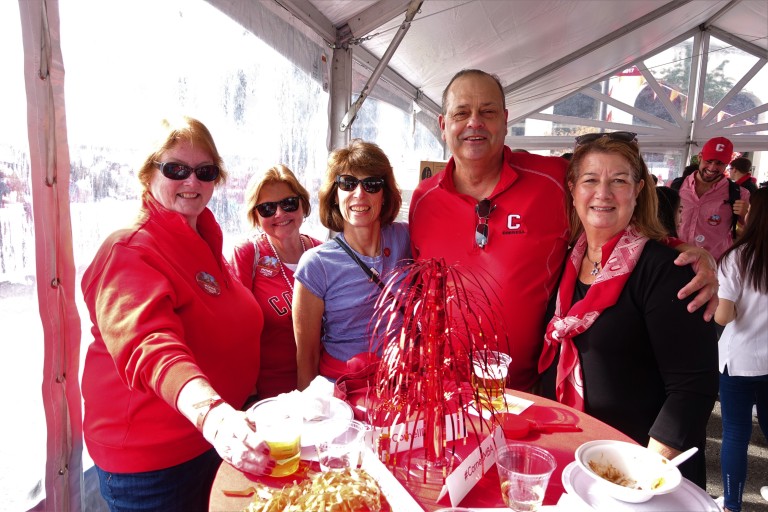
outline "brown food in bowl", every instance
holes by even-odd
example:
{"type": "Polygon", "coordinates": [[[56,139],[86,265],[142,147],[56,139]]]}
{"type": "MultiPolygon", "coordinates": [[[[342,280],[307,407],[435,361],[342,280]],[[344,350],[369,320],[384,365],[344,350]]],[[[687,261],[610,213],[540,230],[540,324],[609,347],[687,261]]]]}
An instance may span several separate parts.
{"type": "Polygon", "coordinates": [[[591,460],[588,463],[589,468],[596,474],[602,478],[610,482],[621,486],[635,489],[639,489],[636,481],[628,477],[621,471],[611,464],[609,463],[601,463],[591,460]]]}

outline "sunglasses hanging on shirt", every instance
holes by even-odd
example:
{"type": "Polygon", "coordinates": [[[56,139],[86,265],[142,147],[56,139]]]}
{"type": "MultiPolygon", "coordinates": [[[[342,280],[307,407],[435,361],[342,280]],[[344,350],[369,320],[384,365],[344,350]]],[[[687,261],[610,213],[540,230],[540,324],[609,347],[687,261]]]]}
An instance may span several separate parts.
{"type": "Polygon", "coordinates": [[[490,214],[496,207],[496,205],[491,205],[491,200],[487,198],[477,203],[475,209],[478,217],[478,221],[475,232],[475,241],[478,247],[484,249],[489,240],[489,229],[488,222],[490,214]]]}

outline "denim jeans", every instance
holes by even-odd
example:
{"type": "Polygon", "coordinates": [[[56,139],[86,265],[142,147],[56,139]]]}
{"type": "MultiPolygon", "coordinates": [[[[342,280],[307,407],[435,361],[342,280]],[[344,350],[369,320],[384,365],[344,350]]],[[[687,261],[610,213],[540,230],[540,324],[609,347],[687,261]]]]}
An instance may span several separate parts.
{"type": "Polygon", "coordinates": [[[189,461],[169,468],[154,471],[135,473],[118,473],[106,472],[97,466],[101,493],[112,512],[148,511],[177,511],[182,512],[207,511],[210,491],[215,475],[221,461],[215,450],[212,449],[189,461]]]}
{"type": "Polygon", "coordinates": [[[729,376],[727,366],[720,376],[720,397],[723,431],[721,457],[721,468],[724,491],[724,506],[733,512],[740,512],[747,470],[747,452],[751,436],[753,423],[752,408],[753,404],[757,404],[758,420],[762,432],[768,435],[768,375],[749,377],[729,376]]]}

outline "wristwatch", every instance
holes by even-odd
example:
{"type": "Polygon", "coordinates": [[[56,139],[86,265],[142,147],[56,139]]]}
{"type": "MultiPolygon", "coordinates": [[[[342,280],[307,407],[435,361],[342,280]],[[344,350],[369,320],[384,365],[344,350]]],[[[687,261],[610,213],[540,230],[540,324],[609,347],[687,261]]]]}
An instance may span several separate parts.
{"type": "Polygon", "coordinates": [[[207,416],[212,409],[226,401],[218,395],[215,395],[206,399],[196,403],[192,406],[195,410],[199,410],[195,425],[198,430],[202,431],[203,425],[207,416]]]}

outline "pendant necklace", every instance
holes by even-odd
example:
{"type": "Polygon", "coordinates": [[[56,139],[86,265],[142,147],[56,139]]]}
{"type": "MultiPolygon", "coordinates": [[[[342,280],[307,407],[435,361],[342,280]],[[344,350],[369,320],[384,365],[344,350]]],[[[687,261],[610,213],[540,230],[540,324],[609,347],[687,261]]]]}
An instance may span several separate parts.
{"type": "Polygon", "coordinates": [[[587,254],[587,258],[589,262],[593,264],[593,269],[590,271],[590,275],[594,276],[598,275],[600,269],[599,268],[600,262],[599,260],[594,262],[590,259],[588,255],[587,254]]]}
{"type": "MultiPolygon", "coordinates": [[[[264,235],[273,253],[278,261],[280,268],[281,274],[291,293],[291,299],[292,301],[294,287],[292,282],[288,279],[285,270],[285,266],[282,261],[278,254],[269,237],[265,233],[264,235]]],[[[302,255],[306,250],[305,243],[302,235],[300,234],[299,236],[302,248],[302,255]]]]}

